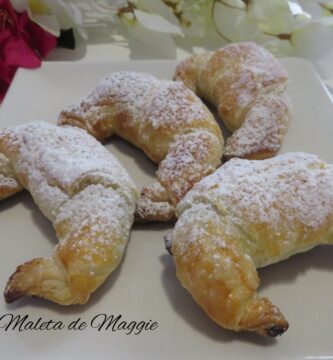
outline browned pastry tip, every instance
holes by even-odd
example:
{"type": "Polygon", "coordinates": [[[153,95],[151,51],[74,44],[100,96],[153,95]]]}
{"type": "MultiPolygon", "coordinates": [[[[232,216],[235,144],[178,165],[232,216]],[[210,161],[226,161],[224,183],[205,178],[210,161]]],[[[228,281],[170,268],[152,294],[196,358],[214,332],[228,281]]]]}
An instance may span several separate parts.
{"type": "Polygon", "coordinates": [[[19,287],[14,285],[15,281],[16,283],[15,277],[18,277],[17,273],[20,272],[20,268],[22,265],[17,268],[16,272],[12,274],[7,283],[4,292],[4,297],[7,304],[11,303],[25,296],[27,294],[19,287]]]}
{"type": "Polygon", "coordinates": [[[20,291],[20,290],[9,288],[8,290],[6,289],[4,293],[5,302],[8,304],[9,304],[18,300],[26,295],[25,293],[20,291]]]}
{"type": "MultiPolygon", "coordinates": [[[[6,287],[4,291],[4,298],[7,303],[11,303],[25,296],[30,292],[34,292],[35,285],[36,281],[35,277],[39,277],[38,270],[36,273],[36,268],[38,268],[40,263],[43,260],[40,258],[38,259],[34,259],[23,264],[17,267],[16,271],[11,275],[7,283],[6,287]]],[[[39,283],[39,279],[37,282],[39,283]]]]}
{"type": "Polygon", "coordinates": [[[80,276],[85,279],[79,284],[75,284],[75,280],[73,276],[67,279],[66,271],[61,263],[52,258],[37,258],[20,265],[12,275],[8,281],[4,294],[7,303],[13,302],[24,296],[35,296],[42,297],[63,305],[76,304],[83,304],[87,302],[95,286],[96,289],[96,283],[91,287],[92,283],[86,275],[80,276]]]}
{"type": "Polygon", "coordinates": [[[240,330],[244,330],[258,333],[260,335],[271,337],[275,337],[284,333],[289,327],[288,323],[278,308],[274,305],[266,298],[259,298],[252,301],[247,306],[243,315],[239,323],[240,330]]]}

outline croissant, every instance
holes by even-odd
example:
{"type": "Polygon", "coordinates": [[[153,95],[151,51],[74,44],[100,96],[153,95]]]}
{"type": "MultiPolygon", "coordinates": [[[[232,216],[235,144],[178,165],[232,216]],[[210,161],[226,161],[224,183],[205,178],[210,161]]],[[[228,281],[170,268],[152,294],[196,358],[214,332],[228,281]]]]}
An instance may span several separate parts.
{"type": "Polygon", "coordinates": [[[227,140],[224,155],[228,159],[235,157],[251,159],[262,159],[274,156],[280,149],[285,135],[289,126],[292,107],[286,91],[288,75],[284,67],[276,60],[272,54],[254,43],[238,43],[228,45],[216,51],[192,56],[179,64],[174,75],[174,79],[182,82],[200,96],[216,107],[218,114],[232,134],[227,140]]]}
{"type": "Polygon", "coordinates": [[[288,323],[278,308],[266,298],[260,298],[257,293],[259,279],[256,269],[285,259],[296,253],[308,250],[319,244],[333,244],[333,165],[328,165],[314,155],[302,153],[289,153],[266,160],[255,160],[233,159],[197,184],[193,188],[177,206],[178,219],[172,237],[166,244],[174,259],[178,279],[212,320],[224,328],[236,331],[245,330],[272,337],[283,333],[288,327],[288,323]]]}
{"type": "Polygon", "coordinates": [[[34,122],[21,126],[8,128],[0,131],[0,151],[9,161],[12,169],[22,185],[30,192],[36,204],[47,218],[53,223],[59,242],[55,248],[53,256],[46,258],[36,258],[18,267],[7,283],[4,295],[6,302],[10,303],[23,296],[30,295],[46,298],[59,304],[82,304],[88,301],[90,294],[99,287],[120,262],[127,243],[136,205],[137,193],[132,181],[124,169],[111,153],[92,137],[83,130],[70,127],[60,127],[41,122],[34,122]]]}
{"type": "Polygon", "coordinates": [[[168,221],[174,217],[174,207],[179,201],[196,182],[216,169],[221,160],[223,148],[223,139],[221,131],[212,114],[195,94],[179,82],[160,80],[149,74],[130,72],[116,72],[105,77],[90,94],[75,104],[62,111],[59,117],[59,124],[68,124],[84,128],[97,139],[105,139],[115,134],[123,138],[143,150],[146,155],[155,163],[159,165],[156,175],[159,183],[143,189],[136,214],[138,222],[157,221],[168,221]]]}

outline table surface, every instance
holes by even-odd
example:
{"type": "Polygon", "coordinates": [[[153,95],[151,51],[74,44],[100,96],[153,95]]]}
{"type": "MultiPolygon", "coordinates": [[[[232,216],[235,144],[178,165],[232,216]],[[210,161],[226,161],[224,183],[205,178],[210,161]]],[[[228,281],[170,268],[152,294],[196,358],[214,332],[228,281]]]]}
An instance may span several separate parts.
{"type": "MultiPolygon", "coordinates": [[[[283,311],[291,326],[287,333],[279,339],[263,339],[250,334],[239,334],[226,331],[218,327],[206,316],[182,287],[176,277],[173,262],[164,247],[163,236],[172,231],[172,224],[156,224],[148,226],[134,226],[123,263],[100,289],[96,292],[89,303],[82,307],[60,307],[40,299],[25,299],[15,304],[7,305],[0,301],[0,314],[10,313],[27,315],[35,321],[40,317],[46,321],[50,319],[68,324],[78,318],[89,323],[97,314],[121,314],[126,321],[153,319],[159,323],[158,330],[137,336],[129,336],[119,331],[99,331],[89,325],[86,330],[78,332],[67,329],[63,331],[1,331],[0,345],[3,358],[32,360],[82,359],[198,359],[267,359],[328,359],[332,352],[332,335],[331,326],[333,322],[331,282],[333,274],[332,247],[322,247],[260,270],[261,285],[260,294],[269,298],[283,311]]],[[[0,111],[0,121],[4,126],[18,124],[39,119],[56,119],[60,110],[90,90],[91,84],[96,82],[108,71],[130,70],[150,73],[162,78],[171,78],[177,61],[139,61],[133,62],[119,61],[110,63],[49,62],[34,71],[20,70],[0,111]]],[[[286,137],[282,151],[304,151],[317,154],[332,164],[331,136],[333,132],[332,103],[309,63],[298,59],[285,59],[284,63],[290,75],[290,85],[288,89],[294,107],[293,120],[286,137]]],[[[2,290],[16,265],[38,256],[49,256],[56,240],[53,228],[36,207],[29,195],[23,193],[0,204],[1,241],[0,286],[2,290]]],[[[105,145],[113,152],[129,172],[139,188],[153,181],[156,169],[141,152],[119,139],[113,139],[105,145]]]]}

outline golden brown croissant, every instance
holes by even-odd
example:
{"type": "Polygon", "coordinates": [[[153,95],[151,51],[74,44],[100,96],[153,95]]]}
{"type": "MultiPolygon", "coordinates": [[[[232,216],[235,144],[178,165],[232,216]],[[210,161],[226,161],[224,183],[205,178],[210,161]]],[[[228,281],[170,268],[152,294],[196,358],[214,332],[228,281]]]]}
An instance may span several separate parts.
{"type": "Polygon", "coordinates": [[[116,72],[105,77],[90,94],[75,104],[62,111],[59,117],[59,124],[68,124],[82,127],[98,139],[104,139],[116,134],[140,148],[154,162],[159,165],[157,177],[160,184],[144,189],[138,205],[137,217],[139,221],[167,221],[174,217],[174,210],[171,204],[175,205],[197,181],[214,171],[220,163],[223,149],[223,140],[220,128],[211,113],[196,95],[179,82],[160,80],[149,74],[130,72],[116,72]]]}
{"type": "Polygon", "coordinates": [[[243,330],[256,332],[262,335],[275,336],[282,333],[288,328],[288,324],[279,309],[266,298],[260,298],[256,292],[259,285],[259,279],[256,269],[285,259],[294,254],[308,250],[319,244],[333,243],[333,166],[324,163],[317,156],[303,153],[288,153],[265,161],[232,159],[215,172],[198,183],[193,188],[177,206],[179,218],[174,229],[172,243],[168,245],[173,255],[178,277],[183,286],[190,292],[197,303],[203,308],[210,318],[223,327],[237,331],[243,330]]]}
{"type": "Polygon", "coordinates": [[[10,278],[5,290],[5,298],[8,303],[26,295],[32,295],[42,297],[60,304],[84,304],[89,298],[90,294],[98,288],[119,263],[124,252],[133,220],[137,195],[136,189],[125,170],[109,151],[83,130],[71,127],[60,127],[41,122],[34,122],[29,124],[10,128],[0,131],[0,152],[9,160],[13,170],[21,183],[31,194],[38,207],[53,224],[56,231],[59,242],[52,257],[34,259],[18,267],[16,271],[10,278]]]}
{"type": "Polygon", "coordinates": [[[200,96],[216,107],[220,116],[229,130],[234,133],[227,139],[224,155],[228,158],[237,157],[252,159],[261,159],[274,156],[280,149],[289,125],[291,114],[291,103],[285,91],[288,80],[288,74],[282,65],[276,60],[272,54],[254,43],[239,43],[228,45],[214,52],[193,56],[180,63],[176,70],[174,79],[181,81],[200,96]]]}

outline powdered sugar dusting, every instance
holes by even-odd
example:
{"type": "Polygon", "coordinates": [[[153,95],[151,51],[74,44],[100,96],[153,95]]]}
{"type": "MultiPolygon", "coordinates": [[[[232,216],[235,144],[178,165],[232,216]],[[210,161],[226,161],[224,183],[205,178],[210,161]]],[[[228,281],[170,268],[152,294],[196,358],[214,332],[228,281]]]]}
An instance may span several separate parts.
{"type": "Polygon", "coordinates": [[[144,187],[141,191],[141,195],[142,195],[152,200],[159,201],[167,201],[169,200],[168,195],[165,188],[157,181],[154,182],[144,187]]]}
{"type": "Polygon", "coordinates": [[[7,177],[1,174],[0,175],[0,189],[5,189],[3,188],[9,189],[13,189],[17,188],[18,184],[17,180],[16,180],[13,178],[7,177]]]}
{"type": "Polygon", "coordinates": [[[320,227],[333,222],[333,167],[322,162],[317,156],[303,153],[289,153],[268,160],[256,161],[233,159],[222,166],[213,174],[207,177],[194,186],[177,208],[178,215],[185,216],[185,222],[188,217],[187,213],[189,209],[203,203],[212,205],[222,219],[227,219],[245,233],[248,243],[244,244],[250,249],[258,245],[255,241],[258,237],[257,228],[264,226],[266,230],[260,229],[265,232],[267,242],[271,241],[281,247],[287,253],[292,247],[301,232],[305,238],[315,232],[320,227]]]}
{"type": "Polygon", "coordinates": [[[175,210],[173,206],[169,202],[165,201],[152,200],[145,196],[141,196],[138,201],[136,211],[136,221],[140,223],[150,221],[148,222],[159,221],[157,222],[165,221],[169,221],[174,219],[175,215],[175,210]]]}
{"type": "Polygon", "coordinates": [[[139,132],[142,125],[147,122],[154,129],[167,128],[172,131],[180,129],[185,130],[183,126],[192,126],[195,120],[201,121],[211,115],[208,110],[194,94],[182,84],[178,82],[164,80],[160,80],[149,74],[123,71],[112,73],[103,78],[89,95],[83,98],[75,104],[68,107],[64,112],[71,112],[84,118],[88,116],[93,123],[98,122],[100,118],[98,115],[98,108],[107,105],[114,107],[113,112],[119,112],[126,113],[137,126],[139,132]]]}
{"type": "MultiPolygon", "coordinates": [[[[239,43],[228,45],[214,53],[211,58],[206,64],[207,70],[212,75],[205,81],[211,81],[211,86],[215,87],[214,93],[220,109],[222,118],[230,111],[236,111],[236,114],[229,114],[234,117],[241,117],[243,112],[256,98],[260,93],[269,91],[278,86],[281,93],[285,88],[287,83],[288,75],[285,69],[275,58],[271,53],[254,43],[239,43]],[[213,67],[213,72],[210,68],[213,67]]],[[[203,76],[206,76],[204,71],[203,76]]]]}
{"type": "MultiPolygon", "coordinates": [[[[177,253],[182,256],[185,255],[188,250],[188,246],[191,245],[191,255],[196,256],[200,255],[202,248],[206,248],[208,244],[213,247],[213,251],[219,249],[223,249],[227,247],[227,244],[219,232],[212,232],[212,228],[221,221],[219,215],[210,204],[204,203],[196,203],[193,207],[189,208],[178,220],[173,235],[178,247],[177,253]],[[206,242],[208,238],[210,242],[206,242]]],[[[217,256],[215,258],[216,262],[221,262],[221,258],[217,256]]],[[[226,226],[224,230],[228,233],[228,226],[226,226]]],[[[215,253],[218,255],[218,251],[215,253]]]]}
{"type": "Polygon", "coordinates": [[[21,189],[21,186],[17,180],[11,165],[9,161],[4,155],[0,153],[0,200],[2,195],[6,196],[6,193],[9,192],[13,191],[16,189],[21,189]]]}
{"type": "Polygon", "coordinates": [[[105,138],[115,133],[133,143],[144,151],[149,158],[160,165],[157,175],[161,184],[166,188],[172,203],[177,203],[193,184],[219,165],[222,155],[223,141],[221,132],[213,116],[197,96],[182,83],[158,79],[149,74],[130,72],[116,72],[105,77],[88,96],[82,99],[76,104],[63,111],[59,118],[59,123],[68,123],[83,127],[98,138],[105,138]]]}
{"type": "Polygon", "coordinates": [[[252,42],[230,44],[212,53],[207,53],[200,57],[194,56],[181,63],[176,70],[175,78],[183,81],[209,102],[217,108],[219,115],[230,131],[236,132],[228,139],[225,154],[228,157],[266,158],[275,154],[281,147],[284,136],[287,131],[290,119],[291,104],[285,92],[288,80],[288,73],[281,63],[268,51],[252,42]]]}
{"type": "Polygon", "coordinates": [[[92,92],[87,96],[83,98],[76,103],[68,107],[65,111],[71,112],[82,117],[89,117],[91,122],[95,123],[98,122],[100,118],[98,109],[106,103],[115,107],[114,111],[125,112],[131,116],[131,120],[136,122],[142,119],[143,111],[147,103],[147,99],[151,93],[159,84],[159,80],[150,74],[123,71],[121,72],[116,72],[106,76],[100,81],[92,92]]]}
{"type": "Polygon", "coordinates": [[[92,137],[83,130],[71,127],[59,127],[41,122],[35,122],[29,124],[11,128],[4,130],[4,134],[8,134],[11,138],[11,146],[17,147],[18,155],[14,157],[13,153],[9,152],[8,156],[13,164],[15,172],[25,174],[25,186],[29,189],[37,204],[43,212],[50,220],[54,219],[60,206],[84,187],[92,183],[100,183],[109,187],[123,187],[134,190],[134,185],[126,172],[115,157],[92,137]]]}
{"type": "Polygon", "coordinates": [[[168,194],[165,188],[157,181],[144,187],[141,191],[141,196],[138,201],[136,211],[136,215],[135,219],[137,223],[154,222],[161,222],[170,221],[175,219],[175,210],[174,206],[170,204],[168,194]]]}
{"type": "Polygon", "coordinates": [[[166,129],[169,131],[173,132],[180,129],[183,131],[192,127],[194,127],[196,122],[201,122],[211,115],[207,109],[195,95],[180,82],[165,81],[161,81],[153,95],[149,106],[145,112],[145,119],[151,125],[153,129],[166,129]]]}
{"type": "Polygon", "coordinates": [[[107,262],[109,258],[108,250],[112,245],[113,257],[114,261],[120,260],[127,242],[128,236],[133,220],[133,215],[135,207],[135,201],[128,201],[122,191],[98,184],[93,184],[88,186],[60,207],[59,211],[54,224],[56,228],[62,229],[62,225],[67,222],[71,224],[62,239],[65,243],[74,239],[68,246],[74,253],[78,253],[87,261],[98,261],[107,262]]]}
{"type": "Polygon", "coordinates": [[[59,301],[59,303],[80,303],[87,300],[90,293],[96,289],[120,262],[126,246],[133,221],[137,197],[137,192],[133,183],[126,171],[111,153],[85,131],[77,128],[69,127],[60,127],[41,122],[37,122],[2,130],[1,135],[1,149],[9,160],[22,183],[31,193],[37,205],[52,222],[55,228],[59,242],[55,249],[52,262],[59,267],[58,272],[49,269],[48,265],[38,266],[36,270],[41,272],[36,278],[25,269],[21,270],[30,285],[43,288],[37,294],[58,302],[57,297],[48,296],[48,290],[56,292],[53,287],[54,282],[64,281],[59,290],[60,294],[68,288],[73,298],[65,302],[59,301]],[[86,299],[75,299],[78,292],[86,299]]]}
{"type": "Polygon", "coordinates": [[[253,155],[260,153],[269,153],[274,154],[280,149],[284,136],[287,132],[290,120],[290,111],[291,105],[288,98],[280,94],[271,93],[264,96],[255,102],[250,109],[245,118],[243,125],[228,138],[225,150],[224,155],[228,157],[241,157],[253,155]]]}
{"type": "Polygon", "coordinates": [[[200,131],[179,135],[175,137],[175,141],[171,145],[169,151],[166,157],[161,163],[157,175],[162,184],[166,186],[170,184],[168,189],[171,197],[175,198],[177,203],[196,182],[204,176],[212,171],[218,166],[220,158],[219,157],[220,152],[218,150],[220,145],[216,137],[207,131],[198,129],[200,131]],[[214,163],[214,153],[216,158],[214,163]]]}

